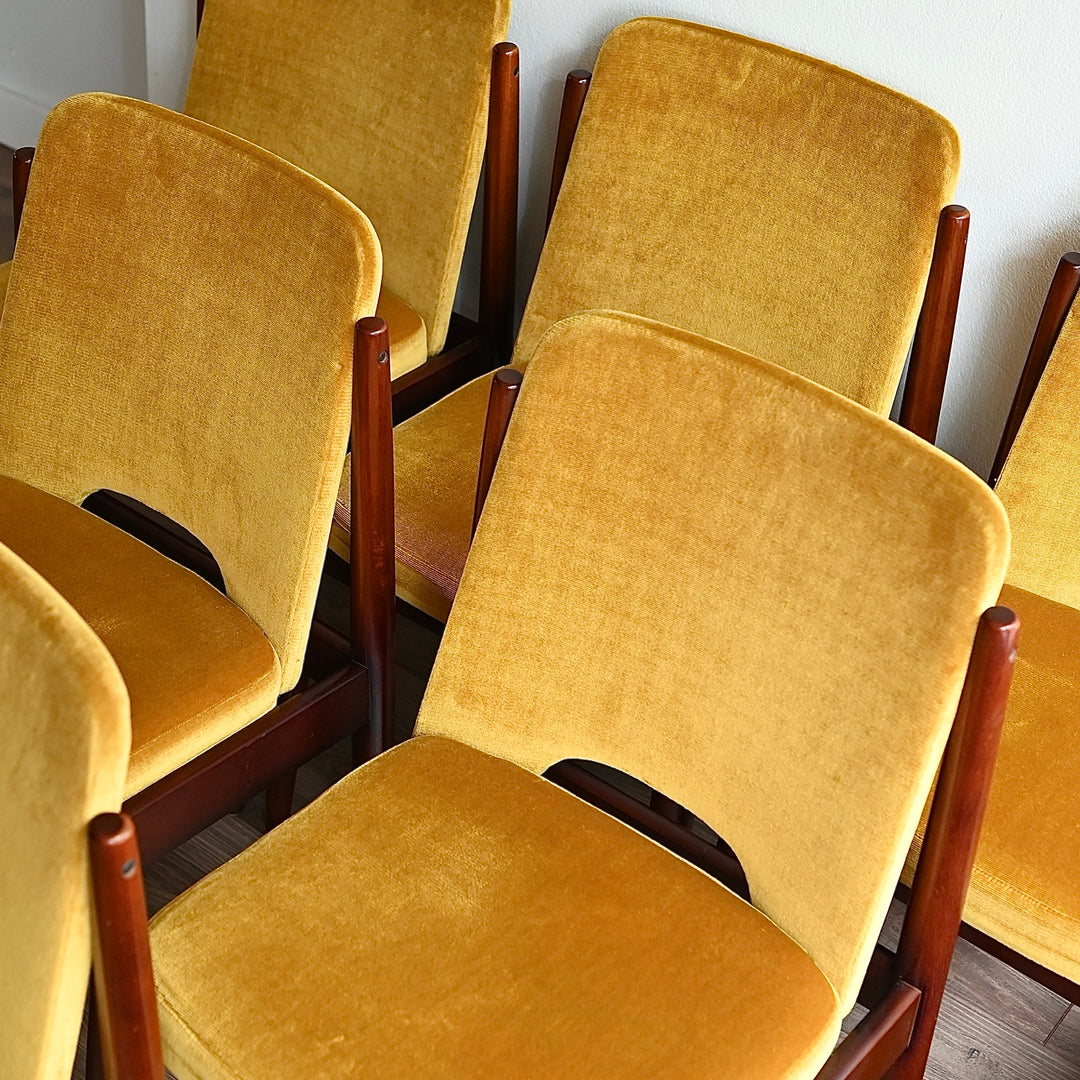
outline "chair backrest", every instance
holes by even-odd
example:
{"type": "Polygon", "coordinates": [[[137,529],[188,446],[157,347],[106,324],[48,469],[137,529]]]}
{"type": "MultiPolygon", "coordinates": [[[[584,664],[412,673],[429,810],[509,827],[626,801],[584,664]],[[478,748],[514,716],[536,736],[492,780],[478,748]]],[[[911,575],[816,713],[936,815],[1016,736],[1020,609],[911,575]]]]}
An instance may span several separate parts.
{"type": "Polygon", "coordinates": [[[62,102],[45,122],[35,159],[0,326],[0,471],[77,503],[99,488],[118,490],[173,518],[205,543],[220,565],[229,595],[264,630],[280,658],[286,688],[299,676],[348,436],[354,321],[374,312],[380,284],[380,251],[371,224],[344,196],[268,152],[201,122],[142,102],[94,93],[62,102]]]}
{"type": "Polygon", "coordinates": [[[107,649],[68,603],[30,567],[0,545],[0,697],[4,702],[0,736],[0,816],[4,822],[0,853],[0,1071],[7,1080],[40,1080],[70,1075],[92,958],[87,828],[95,814],[119,810],[131,739],[127,690],[107,649]]]}
{"type": "Polygon", "coordinates": [[[518,339],[515,362],[527,360],[544,330],[558,319],[589,308],[616,308],[680,326],[787,367],[880,412],[888,412],[895,395],[923,294],[940,210],[951,198],[959,163],[958,137],[944,118],[916,101],[830,64],[714,28],[665,19],[642,18],[613,30],[600,52],[518,339]]]}
{"type": "Polygon", "coordinates": [[[963,466],[849,400],[789,372],[693,335],[623,314],[588,313],[558,323],[541,342],[521,392],[417,724],[417,731],[450,736],[540,773],[561,759],[592,759],[632,774],[694,812],[729,841],[744,867],[754,903],[810,952],[848,1008],[853,1002],[950,729],[979,613],[996,600],[1008,553],[1008,522],[994,494],[963,466]]]}
{"type": "Polygon", "coordinates": [[[1080,609],[1080,489],[1076,480],[1080,472],[1080,440],[1077,429],[1080,399],[1080,305],[1074,304],[1065,320],[1003,468],[996,490],[1009,514],[1015,541],[1007,579],[1016,587],[1080,609]]]}
{"type": "Polygon", "coordinates": [[[511,0],[366,0],[362,3],[318,0],[208,0],[201,25],[184,111],[256,142],[322,178],[364,210],[376,227],[385,254],[385,285],[421,315],[427,327],[429,353],[439,352],[444,344],[484,152],[492,47],[507,35],[511,0]]]}

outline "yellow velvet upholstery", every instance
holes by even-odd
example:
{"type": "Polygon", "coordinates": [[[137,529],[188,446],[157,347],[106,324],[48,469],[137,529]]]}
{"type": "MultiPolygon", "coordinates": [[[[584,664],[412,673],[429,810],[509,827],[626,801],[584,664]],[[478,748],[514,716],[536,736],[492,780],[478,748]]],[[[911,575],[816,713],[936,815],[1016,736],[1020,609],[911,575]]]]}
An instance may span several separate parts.
{"type": "Polygon", "coordinates": [[[384,287],[380,294],[376,312],[387,324],[391,350],[391,377],[395,379],[423,363],[428,358],[427,341],[427,330],[421,317],[403,301],[384,287]]]}
{"type": "Polygon", "coordinates": [[[563,321],[548,334],[531,362],[416,729],[451,737],[540,772],[563,757],[601,760],[662,791],[724,835],[745,867],[755,904],[806,949],[836,987],[845,1011],[851,1004],[901,868],[952,719],[978,615],[998,596],[1008,552],[1008,527],[998,500],[966,469],[897,427],[794,374],[694,336],[628,316],[586,314],[563,321]]]}
{"type": "Polygon", "coordinates": [[[1080,985],[1080,673],[1080,502],[1077,498],[1080,452],[1075,422],[1080,407],[1080,311],[1075,305],[1066,319],[996,488],[1009,514],[1014,536],[1013,553],[1001,602],[1017,610],[1024,630],[986,816],[964,914],[966,921],[1020,953],[1080,985]]]}
{"type": "Polygon", "coordinates": [[[492,47],[507,35],[510,0],[365,0],[364,4],[336,0],[208,0],[200,30],[184,111],[260,144],[323,179],[364,210],[374,224],[385,253],[385,286],[412,308],[427,327],[429,353],[438,353],[444,344],[484,150],[492,47]]]}
{"type": "Polygon", "coordinates": [[[165,909],[151,927],[166,1063],[180,1080],[331,1080],[335,1078],[529,1078],[685,1076],[704,1080],[810,1076],[835,1043],[841,1016],[833,989],[800,948],[755,909],[650,841],[524,769],[444,738],[419,737],[381,756],[165,909]]]}
{"type": "Polygon", "coordinates": [[[205,581],[106,522],[60,498],[6,477],[0,477],[0,542],[15,551],[62,594],[101,639],[119,668],[131,701],[131,755],[123,794],[126,799],[273,708],[280,688],[280,669],[274,652],[262,631],[238,608],[205,581]]]}
{"type": "MultiPolygon", "coordinates": [[[[891,407],[919,309],[940,210],[953,194],[959,163],[958,138],[946,119],[911,98],[820,61],[714,28],[647,17],[613,30],[601,50],[517,340],[513,363],[525,365],[542,333],[557,319],[588,308],[616,308],[680,326],[792,369],[884,414],[891,407]]],[[[397,427],[395,445],[399,575],[429,573],[436,607],[452,599],[468,547],[486,392],[470,386],[397,427]]]]}
{"type": "Polygon", "coordinates": [[[375,311],[381,263],[378,243],[368,220],[338,192],[269,153],[208,125],[148,104],[106,95],[85,95],[60,104],[45,123],[34,164],[0,330],[0,471],[77,504],[100,487],[120,491],[173,518],[205,543],[219,563],[231,598],[268,637],[280,661],[285,690],[299,677],[347,439],[354,321],[375,311]]]}
{"type": "Polygon", "coordinates": [[[0,263],[0,317],[2,317],[3,306],[10,275],[11,261],[0,263]]]}
{"type": "Polygon", "coordinates": [[[130,740],[127,694],[122,679],[104,646],[60,595],[13,553],[0,546],[0,696],[4,704],[0,728],[0,814],[4,822],[0,853],[0,1059],[4,1080],[56,1080],[71,1074],[90,967],[91,941],[86,827],[95,815],[119,809],[130,740]]]}
{"type": "Polygon", "coordinates": [[[1080,412],[1080,305],[1074,305],[1065,321],[1002,472],[996,491],[1008,510],[1016,540],[1009,571],[1010,585],[1080,609],[1080,500],[1076,496],[1080,471],[1080,441],[1077,437],[1076,419],[1080,412]]]}
{"type": "Polygon", "coordinates": [[[1008,522],[994,494],[956,462],[857,405],[788,372],[702,338],[630,316],[594,313],[563,321],[542,340],[515,414],[413,738],[374,760],[170,905],[153,921],[152,938],[168,1064],[181,1080],[333,1080],[338,1077],[681,1076],[735,1080],[813,1077],[828,1054],[870,954],[950,725],[978,615],[999,591],[1008,551],[1008,522]],[[535,774],[565,756],[605,761],[659,787],[722,830],[746,867],[754,905],[535,774]]]}
{"type": "MultiPolygon", "coordinates": [[[[1080,984],[1080,715],[1080,611],[1006,584],[1000,602],[1014,609],[1021,619],[1023,634],[989,801],[964,912],[965,921],[1040,964],[1080,984]]],[[[909,863],[913,862],[921,846],[916,842],[909,863]]]]}

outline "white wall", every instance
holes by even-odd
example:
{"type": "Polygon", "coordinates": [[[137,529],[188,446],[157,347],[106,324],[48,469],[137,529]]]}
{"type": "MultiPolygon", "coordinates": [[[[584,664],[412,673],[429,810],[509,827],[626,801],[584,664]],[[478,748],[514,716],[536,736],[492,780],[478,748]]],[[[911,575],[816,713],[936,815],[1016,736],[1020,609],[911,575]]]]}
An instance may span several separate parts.
{"type": "Polygon", "coordinates": [[[938,443],[983,474],[988,471],[1042,299],[1059,255],[1080,245],[1080,86],[1070,73],[1080,36],[1080,5],[1074,0],[891,0],[724,0],[515,0],[510,33],[522,51],[522,168],[523,172],[520,294],[524,292],[538,255],[561,85],[569,68],[591,66],[604,36],[615,25],[639,14],[660,14],[710,23],[820,57],[897,88],[940,110],[959,129],[964,163],[956,200],[971,209],[972,222],[951,368],[938,443]]]}
{"type": "MultiPolygon", "coordinates": [[[[1071,78],[1071,62],[1080,40],[1080,5],[1074,0],[903,0],[724,0],[515,0],[510,36],[522,50],[522,181],[519,297],[524,297],[538,256],[561,87],[569,68],[591,66],[604,36],[615,25],[638,14],[663,14],[711,23],[816,55],[893,86],[936,107],[957,126],[965,158],[957,198],[973,212],[967,266],[939,442],[981,472],[987,471],[1044,292],[1057,257],[1080,241],[1080,81],[1071,78]]],[[[12,146],[34,141],[41,118],[54,101],[79,90],[108,89],[178,105],[190,59],[193,0],[0,0],[0,141],[12,146]]],[[[466,285],[475,280],[475,254],[466,272],[466,285]]]]}
{"type": "Polygon", "coordinates": [[[143,0],[0,0],[0,143],[13,147],[35,144],[43,117],[59,100],[79,92],[102,90],[144,97],[147,89],[145,26],[143,0]]]}

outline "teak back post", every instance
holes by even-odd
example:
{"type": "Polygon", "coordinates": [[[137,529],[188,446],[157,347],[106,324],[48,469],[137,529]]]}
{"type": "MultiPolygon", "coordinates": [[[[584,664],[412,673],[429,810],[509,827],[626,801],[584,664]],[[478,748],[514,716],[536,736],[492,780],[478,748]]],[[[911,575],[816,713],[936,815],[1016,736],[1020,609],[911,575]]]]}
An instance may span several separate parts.
{"type": "Polygon", "coordinates": [[[1051,282],[1031,343],[1007,418],[988,481],[991,487],[996,487],[1018,432],[1055,345],[1062,326],[1080,287],[1080,253],[1068,252],[1061,257],[1051,282]]]}

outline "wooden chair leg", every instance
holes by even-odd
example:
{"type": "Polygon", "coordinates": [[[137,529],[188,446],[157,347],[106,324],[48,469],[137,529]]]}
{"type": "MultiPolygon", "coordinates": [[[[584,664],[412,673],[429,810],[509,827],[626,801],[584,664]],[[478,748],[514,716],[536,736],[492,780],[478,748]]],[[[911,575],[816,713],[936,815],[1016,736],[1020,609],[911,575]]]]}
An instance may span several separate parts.
{"type": "Polygon", "coordinates": [[[475,533],[489,489],[523,377],[521,372],[513,368],[503,368],[496,372],[491,385],[483,435],[471,533],[475,533]]]}
{"type": "Polygon", "coordinates": [[[550,223],[564,176],[569,156],[591,78],[591,72],[580,69],[569,71],[565,81],[553,162],[551,183],[545,225],[545,231],[550,223]]]}
{"type": "Polygon", "coordinates": [[[1023,420],[1056,342],[1062,326],[1080,287],[1080,253],[1068,252],[1060,259],[1048,291],[1010,409],[989,478],[990,487],[996,486],[1023,420]]]}
{"type": "Polygon", "coordinates": [[[265,791],[265,813],[264,818],[267,831],[276,827],[281,824],[291,816],[297,775],[295,771],[291,771],[276,779],[265,791]]]}
{"type": "Polygon", "coordinates": [[[901,425],[931,443],[935,441],[949,362],[966,251],[970,214],[963,206],[951,205],[941,210],[924,299],[914,337],[900,413],[901,425]]]}
{"type": "Polygon", "coordinates": [[[134,822],[125,814],[101,814],[90,823],[89,843],[94,915],[94,985],[106,1076],[111,1080],[133,1077],[148,1080],[165,1080],[148,932],[146,902],[134,822]]]}
{"type": "Polygon", "coordinates": [[[374,316],[358,321],[354,341],[351,490],[350,569],[350,638],[353,655],[367,667],[369,675],[369,732],[368,757],[373,757],[393,744],[394,680],[395,562],[393,460],[389,342],[386,322],[374,316]]]}
{"type": "Polygon", "coordinates": [[[14,152],[12,164],[12,187],[14,230],[16,238],[19,230],[34,151],[34,147],[21,147],[14,152]]]}
{"type": "Polygon", "coordinates": [[[492,56],[489,116],[485,156],[486,168],[483,197],[483,219],[479,310],[479,322],[493,342],[495,363],[507,362],[513,347],[519,160],[519,49],[514,43],[502,42],[494,47],[492,56]]]}
{"type": "Polygon", "coordinates": [[[921,991],[919,1011],[908,1048],[886,1075],[889,1080],[918,1080],[923,1076],[961,916],[989,792],[1016,655],[1019,620],[1009,608],[993,607],[983,614],[978,627],[962,695],[942,764],[897,950],[896,977],[921,991]]]}

